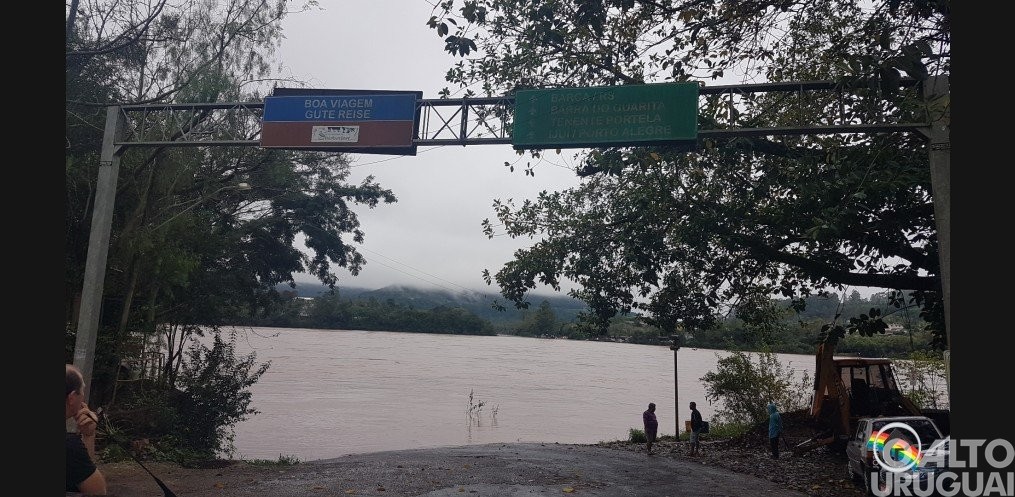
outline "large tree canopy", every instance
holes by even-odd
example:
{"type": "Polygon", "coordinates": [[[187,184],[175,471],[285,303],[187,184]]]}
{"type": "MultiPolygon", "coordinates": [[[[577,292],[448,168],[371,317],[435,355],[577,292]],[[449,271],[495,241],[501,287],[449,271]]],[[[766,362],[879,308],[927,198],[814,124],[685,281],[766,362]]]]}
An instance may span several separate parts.
{"type": "MultiPolygon", "coordinates": [[[[913,296],[908,303],[922,305],[930,326],[943,338],[939,262],[927,146],[923,138],[910,134],[776,136],[701,140],[695,150],[659,147],[597,149],[584,156],[576,173],[586,178],[580,186],[521,203],[495,201],[495,213],[509,235],[539,238],[494,275],[505,297],[525,306],[526,292],[541,283],[557,287],[564,277],[581,284],[575,295],[590,304],[603,327],[610,316],[636,308],[647,310],[664,329],[704,326],[731,306],[745,315],[772,293],[795,298],[851,286],[883,287],[913,296]]],[[[700,129],[838,123],[928,122],[928,113],[943,111],[921,100],[919,85],[905,92],[899,84],[906,77],[919,80],[950,73],[950,23],[948,1],[904,1],[766,2],[595,0],[449,0],[438,5],[429,23],[444,40],[446,50],[465,58],[448,71],[447,80],[473,94],[496,95],[534,87],[604,86],[672,81],[704,81],[734,77],[743,82],[837,80],[845,91],[794,98],[774,93],[751,96],[732,103],[718,96],[703,97],[699,111],[700,129]]],[[[848,328],[868,334],[883,329],[876,315],[853,319],[848,328]]]]}
{"type": "Polygon", "coordinates": [[[444,39],[446,51],[463,56],[474,55],[448,71],[448,81],[465,86],[477,84],[490,96],[511,88],[601,85],[669,80],[714,79],[732,72],[751,80],[788,80],[879,76],[898,79],[900,70],[919,80],[932,73],[948,74],[950,63],[950,13],[948,0],[913,0],[863,1],[859,0],[731,2],[716,0],[447,0],[436,5],[429,24],[444,39]]]}
{"type": "MultiPolygon", "coordinates": [[[[160,352],[167,352],[166,377],[173,378],[189,333],[201,332],[195,325],[216,325],[229,317],[264,307],[279,282],[293,283],[294,274],[307,272],[333,288],[339,266],[356,275],[366,260],[353,246],[365,238],[353,205],[369,208],[397,199],[368,176],[361,184],[348,184],[349,163],[342,154],[235,147],[189,147],[127,147],[120,163],[96,357],[96,377],[116,373],[117,364],[132,350],[136,357],[161,334],[160,352]]],[[[274,0],[152,2],[91,0],[70,2],[67,13],[66,88],[67,134],[66,165],[67,203],[66,271],[68,334],[72,337],[85,264],[107,105],[205,103],[260,101],[262,91],[270,88],[274,50],[281,37],[281,23],[291,2],[274,0]]],[[[199,131],[213,135],[255,139],[260,127],[232,114],[201,110],[190,114],[149,112],[146,129],[163,129],[168,135],[199,131]]]]}

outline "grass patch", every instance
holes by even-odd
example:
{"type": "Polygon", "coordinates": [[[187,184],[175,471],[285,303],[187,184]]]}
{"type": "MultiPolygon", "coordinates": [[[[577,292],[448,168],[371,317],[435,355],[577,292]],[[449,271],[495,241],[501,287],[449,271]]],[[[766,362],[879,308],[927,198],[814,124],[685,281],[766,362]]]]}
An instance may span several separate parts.
{"type": "MultiPolygon", "coordinates": [[[[634,428],[629,428],[629,435],[626,441],[630,443],[647,443],[647,438],[643,430],[634,428]]],[[[667,441],[674,441],[678,439],[672,435],[663,435],[659,434],[656,439],[656,443],[667,441]]],[[[599,443],[605,443],[604,441],[599,443]]]]}
{"type": "Polygon", "coordinates": [[[710,432],[706,435],[716,438],[720,438],[724,439],[729,438],[733,438],[744,434],[748,432],[752,426],[750,423],[734,423],[716,424],[711,424],[709,428],[710,432]]]}
{"type": "Polygon", "coordinates": [[[257,466],[292,466],[300,463],[301,461],[294,456],[289,456],[280,454],[278,460],[260,459],[253,459],[245,461],[249,464],[257,466]]]}
{"type": "MultiPolygon", "coordinates": [[[[709,440],[721,440],[734,438],[748,432],[752,426],[750,423],[728,423],[722,424],[714,423],[710,423],[709,432],[700,435],[702,441],[709,440]]],[[[660,441],[664,440],[689,441],[690,437],[690,433],[686,431],[682,431],[675,436],[669,435],[657,437],[660,441]]]]}
{"type": "MultiPolygon", "coordinates": [[[[753,426],[749,423],[744,423],[733,422],[729,423],[710,423],[709,432],[700,435],[700,441],[717,440],[726,440],[738,437],[748,432],[753,426]]],[[[645,433],[642,429],[633,428],[629,428],[628,433],[628,437],[624,440],[617,440],[612,443],[625,441],[629,443],[646,443],[647,439],[645,433]]],[[[655,442],[687,442],[690,438],[690,432],[682,431],[675,435],[658,435],[655,442]]],[[[600,440],[600,444],[609,443],[600,440]]]]}
{"type": "MultiPolygon", "coordinates": [[[[748,432],[752,426],[750,423],[740,423],[736,422],[726,423],[714,423],[710,422],[708,433],[704,433],[700,435],[700,440],[722,440],[735,438],[748,432]]],[[[690,433],[685,431],[679,434],[678,440],[685,441],[689,441],[690,437],[690,433]]]]}

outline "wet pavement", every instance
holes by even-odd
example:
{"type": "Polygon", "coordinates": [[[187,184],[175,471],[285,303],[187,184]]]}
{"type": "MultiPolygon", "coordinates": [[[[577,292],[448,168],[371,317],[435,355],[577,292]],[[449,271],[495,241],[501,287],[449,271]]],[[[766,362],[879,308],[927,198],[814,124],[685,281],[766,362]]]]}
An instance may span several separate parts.
{"type": "MultiPolygon", "coordinates": [[[[443,497],[454,496],[511,497],[561,495],[600,497],[713,497],[752,495],[770,497],[802,497],[806,494],[767,480],[689,459],[666,457],[600,446],[541,443],[494,444],[358,454],[334,459],[304,462],[293,465],[254,465],[238,461],[221,468],[189,469],[166,463],[145,463],[178,497],[227,497],[250,496],[266,497],[331,496],[443,497]]],[[[134,461],[99,465],[107,479],[110,495],[116,497],[166,497],[153,478],[134,461]]]]}

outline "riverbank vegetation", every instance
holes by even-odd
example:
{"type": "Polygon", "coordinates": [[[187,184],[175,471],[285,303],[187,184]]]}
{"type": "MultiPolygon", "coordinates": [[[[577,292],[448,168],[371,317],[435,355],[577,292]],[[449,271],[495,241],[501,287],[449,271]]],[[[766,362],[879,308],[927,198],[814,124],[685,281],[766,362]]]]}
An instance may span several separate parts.
{"type": "Polygon", "coordinates": [[[418,308],[410,303],[400,303],[391,299],[381,302],[373,298],[358,300],[341,299],[337,293],[306,300],[294,298],[279,301],[272,309],[262,310],[259,315],[232,318],[233,324],[256,326],[327,329],[343,329],[481,335],[495,335],[496,331],[490,322],[461,307],[440,305],[430,308],[418,308]]]}
{"type": "MultiPolygon", "coordinates": [[[[272,305],[232,318],[229,323],[239,325],[326,329],[348,329],[486,335],[498,334],[532,337],[614,341],[639,344],[672,345],[671,333],[664,331],[642,314],[633,312],[608,319],[605,330],[587,324],[588,308],[577,310],[573,300],[558,297],[540,299],[537,304],[521,310],[511,320],[480,317],[480,313],[491,306],[490,300],[472,295],[452,295],[445,292],[414,289],[387,289],[376,294],[365,292],[344,298],[340,292],[322,294],[315,297],[300,297],[298,292],[283,293],[272,305]]],[[[884,325],[883,329],[868,336],[857,333],[846,334],[837,347],[838,354],[903,358],[917,352],[940,356],[932,345],[933,335],[921,317],[922,309],[914,304],[894,306],[889,293],[876,293],[866,298],[854,291],[847,296],[831,293],[827,296],[812,296],[803,300],[804,306],[798,307],[789,299],[772,299],[766,312],[743,316],[733,314],[718,317],[711,326],[679,331],[681,346],[699,348],[805,354],[814,354],[817,342],[823,337],[822,328],[827,325],[848,324],[848,316],[877,314],[884,325]]]]}

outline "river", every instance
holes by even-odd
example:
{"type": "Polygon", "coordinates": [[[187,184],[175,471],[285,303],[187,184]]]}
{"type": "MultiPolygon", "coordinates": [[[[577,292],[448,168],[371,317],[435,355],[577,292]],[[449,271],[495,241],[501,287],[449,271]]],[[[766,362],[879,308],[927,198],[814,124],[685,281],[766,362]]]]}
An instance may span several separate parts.
{"type": "MultiPolygon", "coordinates": [[[[235,426],[235,458],[275,460],[282,456],[305,461],[380,451],[502,442],[590,443],[628,438],[629,428],[642,428],[641,415],[650,401],[656,403],[660,435],[675,434],[674,383],[674,352],[665,346],[504,336],[474,336],[368,331],[268,328],[237,328],[236,353],[242,356],[254,351],[258,363],[272,361],[268,370],[252,388],[252,407],[260,412],[235,426]],[[469,410],[482,402],[482,409],[469,410]]],[[[679,390],[679,425],[689,418],[688,402],[694,401],[707,421],[715,414],[698,379],[716,366],[721,350],[681,348],[677,355],[679,390]]],[[[813,374],[814,360],[812,355],[777,354],[783,364],[800,374],[813,374]]]]}

